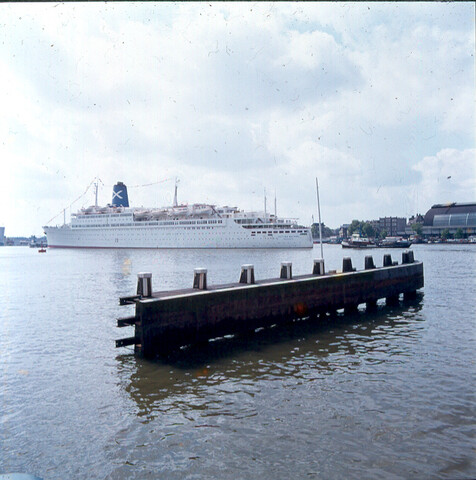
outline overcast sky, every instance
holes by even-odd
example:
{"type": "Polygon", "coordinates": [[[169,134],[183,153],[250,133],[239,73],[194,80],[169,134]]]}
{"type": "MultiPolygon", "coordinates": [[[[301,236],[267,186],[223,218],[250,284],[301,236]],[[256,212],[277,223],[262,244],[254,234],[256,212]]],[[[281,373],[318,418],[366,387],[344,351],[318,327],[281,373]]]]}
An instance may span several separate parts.
{"type": "MultiPolygon", "coordinates": [[[[276,190],[278,214],[297,217],[306,225],[317,215],[315,177],[319,179],[322,220],[332,228],[351,221],[425,213],[434,203],[476,201],[475,118],[475,8],[473,3],[208,3],[0,3],[0,169],[2,178],[0,220],[7,236],[42,234],[42,226],[58,214],[51,224],[63,223],[62,210],[80,196],[95,177],[100,177],[99,204],[110,203],[112,186],[118,180],[128,184],[131,206],[162,206],[172,202],[175,176],[179,178],[179,202],[202,202],[262,210],[264,189],[272,211],[276,190]],[[134,186],[161,182],[144,188],[134,186]]],[[[95,203],[92,188],[70,210],[95,203]]]]}

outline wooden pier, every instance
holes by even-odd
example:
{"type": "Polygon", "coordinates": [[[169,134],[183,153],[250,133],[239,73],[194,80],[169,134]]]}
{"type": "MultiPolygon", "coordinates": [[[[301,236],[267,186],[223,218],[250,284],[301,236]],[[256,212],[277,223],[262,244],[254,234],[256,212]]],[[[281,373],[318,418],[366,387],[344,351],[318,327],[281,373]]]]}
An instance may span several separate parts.
{"type": "Polygon", "coordinates": [[[116,340],[116,347],[133,345],[136,355],[147,358],[163,355],[182,346],[230,334],[236,334],[288,321],[292,318],[310,317],[339,310],[355,311],[359,304],[366,304],[368,309],[374,308],[378,299],[385,299],[388,304],[398,303],[400,294],[410,297],[415,295],[416,291],[424,286],[423,263],[414,260],[412,251],[402,252],[402,261],[400,265],[392,260],[390,255],[384,255],[382,267],[376,269],[372,256],[365,257],[364,270],[356,271],[350,258],[343,258],[342,272],[324,271],[324,260],[315,260],[312,274],[293,277],[291,262],[282,262],[280,278],[255,281],[253,265],[242,265],[239,282],[231,284],[212,286],[207,285],[207,269],[195,269],[194,274],[193,288],[171,291],[152,292],[152,277],[150,273],[138,273],[137,295],[120,298],[120,305],[135,304],[135,316],[117,319],[118,327],[135,326],[135,336],[116,340]]]}

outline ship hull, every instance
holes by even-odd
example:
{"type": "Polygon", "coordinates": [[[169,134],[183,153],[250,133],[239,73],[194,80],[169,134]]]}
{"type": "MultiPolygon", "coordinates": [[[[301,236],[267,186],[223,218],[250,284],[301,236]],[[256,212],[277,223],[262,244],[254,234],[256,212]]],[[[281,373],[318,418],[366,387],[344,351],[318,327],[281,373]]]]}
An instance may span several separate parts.
{"type": "Polygon", "coordinates": [[[139,226],[115,227],[81,228],[71,228],[71,226],[55,227],[44,227],[49,247],[58,248],[138,248],[161,249],[212,248],[312,248],[313,244],[310,230],[306,228],[298,228],[274,231],[270,229],[261,231],[244,228],[231,222],[224,222],[222,226],[210,227],[167,227],[139,226]]]}

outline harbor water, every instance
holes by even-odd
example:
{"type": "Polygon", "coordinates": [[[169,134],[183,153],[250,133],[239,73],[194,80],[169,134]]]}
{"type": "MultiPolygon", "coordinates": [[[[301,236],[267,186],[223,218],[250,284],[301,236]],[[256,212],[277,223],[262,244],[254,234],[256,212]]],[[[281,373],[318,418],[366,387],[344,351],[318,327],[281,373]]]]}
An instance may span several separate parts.
{"type": "MultiPolygon", "coordinates": [[[[312,272],[313,259],[321,256],[318,244],[312,250],[112,250],[50,249],[45,253],[23,247],[0,247],[0,473],[19,472],[34,474],[44,479],[262,479],[421,479],[467,479],[476,477],[475,423],[476,245],[413,245],[415,259],[424,262],[425,286],[414,300],[387,307],[383,301],[375,312],[344,315],[309,321],[290,321],[284,326],[260,330],[249,336],[218,339],[201,346],[184,349],[166,360],[147,361],[135,358],[131,348],[116,349],[114,339],[133,335],[133,328],[117,329],[116,318],[132,315],[134,306],[118,306],[118,297],[135,293],[137,272],[151,271],[154,291],[191,287],[194,267],[207,267],[209,285],[238,281],[241,264],[254,264],[256,279],[278,277],[281,261],[292,261],[294,276],[312,272]]],[[[341,269],[343,256],[351,256],[355,268],[363,269],[365,255],[372,254],[378,267],[385,252],[401,263],[401,250],[343,250],[339,245],[324,245],[325,269],[341,269]]]]}

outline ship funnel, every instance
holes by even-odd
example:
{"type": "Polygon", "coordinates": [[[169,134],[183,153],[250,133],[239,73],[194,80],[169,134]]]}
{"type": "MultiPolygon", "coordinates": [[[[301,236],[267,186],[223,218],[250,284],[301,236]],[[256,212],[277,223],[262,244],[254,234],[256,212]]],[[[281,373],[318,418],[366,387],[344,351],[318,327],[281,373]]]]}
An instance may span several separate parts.
{"type": "Polygon", "coordinates": [[[126,185],[121,182],[117,182],[113,189],[112,201],[112,205],[115,206],[129,207],[128,194],[126,185]]]}

